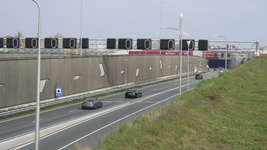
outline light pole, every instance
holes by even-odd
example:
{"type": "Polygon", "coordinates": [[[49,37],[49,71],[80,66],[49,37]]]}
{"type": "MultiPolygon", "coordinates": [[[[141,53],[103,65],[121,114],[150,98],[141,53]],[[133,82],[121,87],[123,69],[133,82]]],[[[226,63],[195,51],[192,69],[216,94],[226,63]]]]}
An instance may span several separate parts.
{"type": "Polygon", "coordinates": [[[127,63],[128,59],[126,57],[125,62],[126,60],[125,73],[125,87],[127,84],[127,63]]]}
{"type": "Polygon", "coordinates": [[[36,124],[35,137],[35,150],[38,150],[39,146],[39,129],[40,107],[40,62],[41,64],[40,59],[41,61],[40,51],[41,43],[40,45],[41,37],[41,9],[37,1],[36,0],[32,0],[37,4],[39,10],[39,14],[38,29],[38,50],[37,67],[37,89],[36,93],[37,91],[36,106],[36,122],[35,120],[36,124]]]}
{"type": "Polygon", "coordinates": [[[180,53],[180,79],[179,92],[179,96],[181,96],[181,78],[182,74],[181,76],[182,72],[182,27],[183,13],[181,13],[180,16],[180,29],[176,28],[162,27],[160,28],[167,29],[176,30],[180,32],[180,50],[181,48],[180,53]]]}
{"type": "Polygon", "coordinates": [[[222,37],[226,39],[226,49],[225,62],[225,70],[227,70],[227,59],[228,45],[228,41],[226,37],[225,36],[215,35],[217,37],[222,37]]]}
{"type": "Polygon", "coordinates": [[[189,89],[189,48],[191,41],[187,41],[188,49],[188,54],[187,67],[187,92],[189,89]]]}
{"type": "MultiPolygon", "coordinates": [[[[161,39],[161,21],[162,15],[161,17],[162,12],[162,8],[161,4],[166,2],[164,1],[159,1],[160,5],[160,35],[159,39],[161,39]]],[[[161,48],[160,50],[160,55],[161,53],[161,48]]]]}
{"type": "Polygon", "coordinates": [[[83,54],[82,49],[82,0],[81,1],[81,18],[80,31],[80,56],[84,55],[83,54]]]}
{"type": "MultiPolygon", "coordinates": [[[[189,17],[191,17],[191,15],[185,15],[186,19],[187,17],[186,22],[185,24],[187,28],[186,32],[187,31],[188,32],[189,31],[188,27],[189,25],[188,21],[189,23],[189,17]]],[[[189,34],[186,34],[188,37],[189,40],[189,34]]]]}
{"type": "Polygon", "coordinates": [[[60,15],[61,19],[61,34],[63,38],[63,16],[65,15],[60,15]]]}

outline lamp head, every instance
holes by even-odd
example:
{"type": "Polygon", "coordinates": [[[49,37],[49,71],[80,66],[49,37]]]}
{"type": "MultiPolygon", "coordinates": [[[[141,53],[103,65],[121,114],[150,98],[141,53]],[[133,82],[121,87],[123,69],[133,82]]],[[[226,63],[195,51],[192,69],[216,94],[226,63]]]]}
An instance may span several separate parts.
{"type": "Polygon", "coordinates": [[[187,42],[188,48],[191,42],[190,40],[188,41],[187,42]]]}

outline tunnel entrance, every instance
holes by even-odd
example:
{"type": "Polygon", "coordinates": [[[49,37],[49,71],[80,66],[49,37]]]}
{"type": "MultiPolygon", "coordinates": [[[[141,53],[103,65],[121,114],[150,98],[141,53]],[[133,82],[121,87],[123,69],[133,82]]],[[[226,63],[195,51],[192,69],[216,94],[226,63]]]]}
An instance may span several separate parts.
{"type": "MultiPolygon", "coordinates": [[[[225,68],[225,60],[209,60],[208,63],[209,67],[212,68],[216,68],[221,67],[225,68]]],[[[228,60],[227,64],[229,62],[228,60]]]]}

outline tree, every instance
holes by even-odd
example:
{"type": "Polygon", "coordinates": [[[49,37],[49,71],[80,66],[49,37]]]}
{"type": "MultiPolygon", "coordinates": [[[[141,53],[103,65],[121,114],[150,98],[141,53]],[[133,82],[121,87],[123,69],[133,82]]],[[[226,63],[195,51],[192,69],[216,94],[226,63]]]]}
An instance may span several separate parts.
{"type": "Polygon", "coordinates": [[[17,32],[19,33],[15,34],[15,37],[20,38],[24,38],[23,33],[19,31],[17,32]]]}
{"type": "MultiPolygon", "coordinates": [[[[24,45],[23,46],[25,45],[25,40],[21,40],[21,38],[24,38],[23,33],[19,31],[14,35],[16,36],[12,36],[8,35],[3,38],[20,38],[20,45],[24,45]]],[[[4,40],[4,44],[6,47],[6,40],[4,40]]]]}
{"type": "Polygon", "coordinates": [[[64,38],[64,36],[60,33],[56,33],[58,34],[54,35],[54,38],[64,38]]]}

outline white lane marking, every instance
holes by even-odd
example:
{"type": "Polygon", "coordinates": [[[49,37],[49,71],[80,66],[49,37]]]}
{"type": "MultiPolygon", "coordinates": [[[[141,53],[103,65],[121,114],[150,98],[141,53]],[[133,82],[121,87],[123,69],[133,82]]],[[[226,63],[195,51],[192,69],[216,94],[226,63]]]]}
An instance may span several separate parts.
{"type": "Polygon", "coordinates": [[[140,101],[142,102],[137,102],[140,103],[155,103],[157,101],[140,101]]]}
{"type": "Polygon", "coordinates": [[[67,147],[75,143],[76,143],[81,140],[101,130],[118,122],[129,117],[138,113],[151,107],[163,102],[168,100],[176,96],[178,96],[178,94],[177,94],[175,95],[174,95],[165,99],[154,104],[149,106],[137,111],[122,118],[118,119],[118,120],[111,123],[96,130],[76,140],[58,149],[59,150],[65,149],[67,147]]]}
{"type": "MultiPolygon", "coordinates": [[[[178,87],[177,87],[152,95],[145,98],[139,99],[137,100],[139,101],[126,102],[128,103],[122,104],[113,108],[108,109],[101,112],[93,113],[95,114],[80,116],[82,117],[70,120],[47,127],[40,130],[40,140],[41,140],[48,137],[68,129],[72,127],[88,121],[98,117],[126,107],[134,104],[139,102],[150,98],[161,94],[166,92],[178,89],[178,87]]],[[[0,147],[4,148],[5,149],[10,149],[14,148],[19,149],[35,142],[34,139],[35,131],[33,131],[26,134],[21,135],[23,136],[18,136],[14,138],[10,138],[10,140],[8,140],[0,141],[0,147]],[[16,144],[16,145],[14,144],[15,142],[16,144]]]]}
{"type": "MultiPolygon", "coordinates": [[[[32,123],[35,123],[37,121],[32,121],[32,123]]],[[[42,120],[44,119],[40,119],[40,121],[42,120]]]]}
{"type": "MultiPolygon", "coordinates": [[[[52,111],[59,109],[64,109],[66,107],[77,105],[77,103],[72,104],[68,105],[55,108],[47,110],[42,111],[40,112],[41,114],[44,113],[52,111]]],[[[27,115],[15,118],[7,119],[9,120],[0,121],[0,124],[3,123],[14,120],[23,118],[31,116],[33,116],[36,114],[30,114],[28,115],[27,115]]],[[[162,84],[167,84],[165,83],[155,83],[155,84],[150,86],[146,86],[146,88],[157,86],[161,85],[162,84]]],[[[213,71],[211,71],[204,74],[209,75],[211,74],[212,75],[213,71]]],[[[122,93],[118,93],[116,94],[110,96],[115,96],[120,94],[122,93]]],[[[101,97],[104,98],[109,97],[107,96],[103,96],[105,97],[101,97]]],[[[214,77],[212,76],[210,77],[208,78],[214,77]]],[[[184,79],[186,78],[182,78],[182,80],[184,79]]],[[[194,77],[193,75],[192,79],[194,77]]],[[[218,76],[213,76],[216,77],[218,76]]],[[[177,80],[179,80],[178,78],[177,80]]]]}
{"type": "Polygon", "coordinates": [[[71,111],[68,112],[71,113],[76,111],[78,110],[73,110],[71,111]]]}
{"type": "MultiPolygon", "coordinates": [[[[46,127],[40,130],[40,140],[41,140],[48,137],[53,135],[70,128],[79,124],[83,123],[87,121],[106,114],[117,110],[128,106],[139,102],[141,101],[155,96],[172,90],[179,89],[179,87],[176,87],[163,92],[158,93],[151,96],[149,96],[136,102],[132,103],[129,102],[110,109],[90,115],[81,116],[80,118],[70,120],[60,123],[46,127]]],[[[35,136],[35,131],[32,131],[27,133],[13,137],[9,138],[10,139],[0,141],[0,147],[4,148],[5,149],[9,149],[14,148],[18,149],[26,146],[35,142],[34,140],[35,136]],[[13,144],[16,143],[16,145],[13,144]]],[[[157,104],[156,102],[155,104],[151,105],[151,107],[157,104]]],[[[187,85],[184,85],[180,87],[184,87],[187,85]]],[[[193,82],[190,84],[192,84],[197,82],[193,82]]],[[[195,88],[193,88],[189,90],[193,90],[195,88]]],[[[101,129],[104,128],[103,126],[101,129]]]]}
{"type": "Polygon", "coordinates": [[[120,103],[123,102],[127,102],[125,101],[100,101],[103,102],[107,103],[116,102],[120,103]]]}

